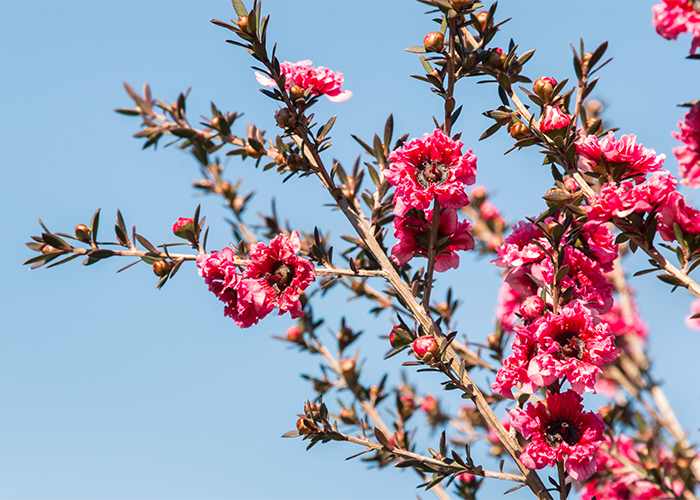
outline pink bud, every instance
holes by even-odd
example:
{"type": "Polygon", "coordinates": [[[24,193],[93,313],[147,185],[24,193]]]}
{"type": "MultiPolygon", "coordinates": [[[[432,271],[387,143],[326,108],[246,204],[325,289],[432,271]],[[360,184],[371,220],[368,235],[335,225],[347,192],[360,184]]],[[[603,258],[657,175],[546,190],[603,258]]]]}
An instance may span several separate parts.
{"type": "Polygon", "coordinates": [[[286,332],[286,339],[291,342],[297,342],[301,339],[302,335],[301,329],[297,326],[291,326],[286,332]]]}
{"type": "Polygon", "coordinates": [[[402,347],[408,345],[409,342],[396,333],[397,328],[403,330],[402,325],[398,324],[393,326],[389,338],[390,343],[393,348],[397,348],[402,347]]]}
{"type": "Polygon", "coordinates": [[[571,121],[571,117],[560,110],[558,105],[556,106],[547,106],[546,109],[543,121],[540,125],[540,130],[543,132],[552,132],[561,130],[567,127],[571,121]]]}
{"type": "Polygon", "coordinates": [[[355,361],[349,358],[344,358],[340,363],[340,367],[342,372],[345,377],[353,377],[355,374],[355,369],[356,365],[355,361]]]}
{"type": "Polygon", "coordinates": [[[471,197],[475,199],[482,199],[486,197],[487,193],[487,192],[486,188],[482,185],[474,185],[471,191],[471,197]]]}
{"type": "Polygon", "coordinates": [[[413,342],[413,349],[415,357],[420,360],[428,362],[433,362],[439,357],[439,348],[435,339],[430,336],[421,336],[413,342]]]}
{"type": "Polygon", "coordinates": [[[493,219],[501,215],[498,209],[494,204],[487,200],[485,200],[479,208],[481,215],[483,219],[488,220],[493,219]]]}
{"type": "Polygon", "coordinates": [[[477,478],[476,476],[470,473],[465,473],[459,474],[458,479],[459,481],[465,484],[470,484],[475,482],[477,478]]]}
{"type": "Polygon", "coordinates": [[[186,218],[180,217],[177,221],[173,226],[173,233],[177,236],[181,238],[186,238],[186,231],[189,230],[194,232],[194,222],[192,218],[186,218]]]}
{"type": "Polygon", "coordinates": [[[544,303],[542,299],[536,295],[528,296],[522,303],[520,307],[520,313],[523,318],[530,320],[542,314],[544,310],[544,303]]]}
{"type": "Polygon", "coordinates": [[[431,395],[426,395],[421,403],[420,407],[426,414],[430,415],[439,412],[439,405],[437,400],[431,395]]]}

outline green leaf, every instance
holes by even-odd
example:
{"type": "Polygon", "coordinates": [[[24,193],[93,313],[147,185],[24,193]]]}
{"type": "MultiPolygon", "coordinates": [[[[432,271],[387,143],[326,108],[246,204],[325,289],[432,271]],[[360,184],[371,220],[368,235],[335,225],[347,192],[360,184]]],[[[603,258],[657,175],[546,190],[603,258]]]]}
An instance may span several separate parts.
{"type": "Polygon", "coordinates": [[[241,0],[232,0],[232,4],[236,12],[236,13],[239,17],[248,15],[248,12],[245,6],[241,0]]]}
{"type": "Polygon", "coordinates": [[[422,46],[412,46],[407,48],[406,47],[405,51],[413,53],[417,53],[422,54],[427,52],[425,48],[422,46]]]}
{"type": "Polygon", "coordinates": [[[502,126],[501,124],[497,123],[490,127],[480,136],[479,141],[483,140],[489,137],[497,132],[502,126]]]}
{"type": "Polygon", "coordinates": [[[608,46],[608,42],[606,41],[599,46],[593,53],[588,63],[589,68],[593,68],[595,65],[602,57],[606,51],[608,46]]]}
{"type": "Polygon", "coordinates": [[[135,236],[139,243],[143,246],[150,252],[155,254],[159,254],[160,252],[144,237],[136,233],[135,236]]]}

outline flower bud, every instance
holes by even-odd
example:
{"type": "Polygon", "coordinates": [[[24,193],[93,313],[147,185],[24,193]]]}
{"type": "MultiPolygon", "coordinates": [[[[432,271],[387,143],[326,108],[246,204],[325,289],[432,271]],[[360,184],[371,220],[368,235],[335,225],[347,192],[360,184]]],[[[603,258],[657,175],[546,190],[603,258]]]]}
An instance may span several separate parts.
{"type": "Polygon", "coordinates": [[[390,343],[393,348],[397,348],[405,346],[409,344],[409,342],[401,336],[396,333],[396,330],[404,330],[400,324],[398,324],[393,326],[392,330],[389,336],[390,343]]]}
{"type": "Polygon", "coordinates": [[[472,484],[476,482],[478,477],[473,474],[465,472],[465,473],[460,474],[457,479],[464,484],[472,484]]]}
{"type": "Polygon", "coordinates": [[[389,440],[389,444],[393,447],[406,448],[408,443],[406,441],[406,437],[404,433],[400,431],[396,431],[389,440]]]}
{"type": "Polygon", "coordinates": [[[164,260],[157,260],[152,267],[154,274],[159,277],[167,276],[172,268],[172,263],[168,261],[164,260]]]}
{"type": "Polygon", "coordinates": [[[530,136],[530,131],[528,127],[524,123],[520,122],[515,122],[517,123],[512,124],[510,128],[510,134],[512,138],[518,140],[523,139],[530,136]]]}
{"type": "Polygon", "coordinates": [[[450,5],[452,9],[458,12],[471,6],[474,2],[474,0],[450,0],[450,5]]]}
{"type": "Polygon", "coordinates": [[[488,334],[487,341],[488,344],[491,349],[496,350],[500,349],[501,340],[501,336],[495,333],[493,333],[489,335],[488,334]]]}
{"type": "Polygon", "coordinates": [[[186,238],[186,233],[188,230],[194,232],[194,220],[191,218],[186,218],[180,217],[173,226],[173,233],[177,236],[181,238],[186,238]]]}
{"type": "Polygon", "coordinates": [[[439,409],[439,404],[437,400],[431,395],[426,395],[421,403],[420,407],[422,411],[429,415],[434,415],[439,414],[440,410],[439,409]]]}
{"type": "Polygon", "coordinates": [[[567,114],[561,111],[558,105],[556,106],[546,106],[540,125],[540,130],[551,137],[558,135],[563,136],[567,127],[568,127],[571,121],[571,117],[567,114]]]}
{"type": "Polygon", "coordinates": [[[589,118],[586,123],[586,130],[587,134],[597,134],[601,131],[603,127],[602,120],[595,118],[589,118]]]}
{"type": "Polygon", "coordinates": [[[304,411],[306,414],[312,416],[315,421],[317,417],[320,417],[320,410],[317,404],[309,401],[307,401],[304,405],[304,411]]]}
{"type": "Polygon", "coordinates": [[[235,213],[238,214],[241,212],[245,204],[245,198],[239,195],[237,195],[234,199],[232,205],[232,207],[235,213]]]}
{"type": "Polygon", "coordinates": [[[441,52],[443,47],[444,41],[444,35],[439,32],[430,32],[424,37],[423,44],[427,51],[441,52]]]}
{"type": "Polygon", "coordinates": [[[507,55],[501,48],[497,48],[492,50],[487,60],[487,64],[494,68],[498,70],[503,70],[507,57],[507,55]]]}
{"type": "Polygon", "coordinates": [[[348,358],[344,358],[340,363],[340,368],[343,375],[347,378],[354,378],[356,375],[355,371],[356,365],[355,360],[348,358]]]}
{"type": "Polygon", "coordinates": [[[59,251],[58,249],[49,245],[43,245],[41,249],[42,254],[45,254],[59,251]]]}
{"type": "Polygon", "coordinates": [[[589,53],[584,54],[581,60],[582,67],[586,67],[591,59],[593,54],[589,52],[589,53]]]}
{"type": "Polygon", "coordinates": [[[342,408],[339,414],[340,419],[345,423],[348,424],[352,424],[356,422],[357,418],[356,413],[350,408],[342,408]]]}
{"type": "Polygon", "coordinates": [[[87,243],[91,241],[90,237],[91,233],[90,229],[84,224],[78,224],[75,229],[75,234],[77,239],[82,242],[87,243]]]}
{"type": "Polygon", "coordinates": [[[285,164],[285,160],[286,162],[284,155],[280,153],[278,153],[275,158],[275,163],[280,166],[285,164]]]}
{"type": "Polygon", "coordinates": [[[397,408],[400,418],[405,421],[409,419],[415,411],[416,407],[415,401],[410,396],[406,395],[401,395],[399,398],[397,408]]]}
{"type": "Polygon", "coordinates": [[[300,343],[303,339],[303,333],[299,327],[295,325],[288,328],[285,335],[286,339],[291,342],[300,343]]]}
{"type": "Polygon", "coordinates": [[[293,128],[297,125],[297,120],[295,114],[287,108],[282,108],[275,113],[275,119],[279,127],[284,129],[293,128]]]}
{"type": "Polygon", "coordinates": [[[290,171],[295,172],[301,170],[303,166],[303,160],[301,156],[297,154],[293,153],[288,155],[286,161],[290,171]]]}
{"type": "Polygon", "coordinates": [[[480,24],[481,30],[483,33],[487,28],[488,17],[488,12],[486,11],[480,11],[482,12],[478,12],[475,16],[480,24]]]}
{"type": "Polygon", "coordinates": [[[534,83],[532,88],[534,93],[544,101],[549,102],[552,96],[554,88],[556,87],[558,83],[554,78],[548,77],[539,77],[534,83]]]}
{"type": "Polygon", "coordinates": [[[213,128],[218,129],[220,124],[221,120],[220,116],[214,116],[211,120],[211,124],[213,128]]]}
{"type": "Polygon", "coordinates": [[[536,295],[532,295],[527,297],[522,303],[519,310],[520,314],[523,318],[527,320],[531,320],[541,315],[544,311],[545,306],[543,301],[540,297],[536,295]]]}
{"type": "Polygon", "coordinates": [[[248,23],[249,21],[248,16],[239,16],[237,23],[239,28],[243,31],[248,31],[248,23]]]}
{"type": "Polygon", "coordinates": [[[476,201],[480,201],[486,198],[487,192],[486,188],[482,185],[476,185],[472,187],[471,193],[471,197],[476,201]]]}
{"type": "Polygon", "coordinates": [[[292,85],[290,88],[290,95],[293,101],[295,101],[299,99],[304,97],[305,92],[303,88],[297,85],[292,85]]]}
{"type": "Polygon", "coordinates": [[[257,159],[263,156],[263,153],[258,151],[249,143],[247,143],[246,146],[245,151],[247,155],[255,159],[257,159]]]}
{"type": "Polygon", "coordinates": [[[418,359],[430,363],[439,360],[439,347],[436,340],[431,336],[421,336],[413,342],[413,348],[414,356],[418,359]]]}
{"type": "Polygon", "coordinates": [[[301,435],[306,435],[311,434],[317,431],[316,425],[308,419],[304,417],[302,417],[297,420],[296,424],[297,430],[301,435]]]}

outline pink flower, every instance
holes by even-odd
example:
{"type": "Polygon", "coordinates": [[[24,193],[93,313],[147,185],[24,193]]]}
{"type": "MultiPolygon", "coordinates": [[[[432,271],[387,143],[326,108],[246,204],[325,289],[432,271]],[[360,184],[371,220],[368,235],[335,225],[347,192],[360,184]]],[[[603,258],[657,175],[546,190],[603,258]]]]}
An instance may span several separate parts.
{"type": "Polygon", "coordinates": [[[671,40],[675,40],[679,34],[690,31],[694,38],[691,44],[691,54],[694,54],[696,49],[700,43],[700,14],[694,8],[692,2],[685,0],[663,0],[663,3],[652,6],[653,17],[652,22],[658,34],[667,39],[671,40]]]}
{"type": "Polygon", "coordinates": [[[689,316],[685,318],[685,323],[687,327],[693,330],[700,331],[700,318],[693,318],[692,316],[697,315],[695,314],[700,314],[700,299],[696,299],[691,303],[690,308],[690,312],[689,316]]]}
{"type": "Polygon", "coordinates": [[[621,352],[615,345],[615,339],[607,323],[594,324],[590,311],[578,303],[560,309],[558,315],[550,314],[539,322],[534,335],[539,347],[539,352],[528,366],[528,376],[533,383],[541,387],[547,386],[556,380],[566,376],[574,391],[580,393],[594,389],[596,375],[602,373],[601,366],[613,362],[621,352]]]}
{"type": "Polygon", "coordinates": [[[619,245],[614,244],[615,236],[606,225],[596,221],[591,221],[584,224],[581,231],[581,236],[586,246],[582,249],[586,255],[598,261],[603,272],[611,272],[613,269],[613,263],[618,256],[619,245]]]}
{"type": "Polygon", "coordinates": [[[300,242],[298,232],[293,230],[291,237],[281,234],[271,241],[269,246],[259,242],[252,246],[250,253],[251,263],[246,267],[245,277],[257,280],[266,299],[266,303],[270,310],[274,307],[279,307],[279,314],[289,311],[293,319],[304,315],[299,298],[301,293],[315,280],[313,264],[297,255],[300,249],[300,242]]]}
{"type": "Polygon", "coordinates": [[[561,111],[558,105],[556,106],[546,106],[543,120],[540,124],[540,130],[543,132],[551,132],[564,129],[570,125],[571,117],[561,111]]]}
{"type": "Polygon", "coordinates": [[[517,291],[507,282],[504,280],[499,290],[498,303],[495,313],[497,318],[501,323],[503,330],[507,332],[512,331],[514,326],[519,320],[516,314],[519,310],[522,301],[525,295],[517,291]]]}
{"type": "Polygon", "coordinates": [[[531,394],[535,392],[539,386],[532,381],[529,375],[529,370],[530,364],[538,349],[537,343],[529,327],[519,325],[515,327],[515,334],[512,345],[513,354],[505,359],[502,365],[495,376],[495,380],[492,386],[493,391],[509,399],[513,399],[512,389],[520,384],[520,391],[524,393],[531,394]]]}
{"type": "MultiPolygon", "coordinates": [[[[623,135],[619,140],[614,137],[612,130],[604,138],[600,139],[594,135],[583,136],[576,142],[576,151],[580,155],[578,167],[585,172],[595,171],[601,173],[605,171],[600,167],[604,160],[613,171],[618,165],[627,165],[624,174],[628,176],[658,171],[662,169],[665,158],[665,154],[657,155],[654,150],[644,148],[642,144],[636,144],[636,135],[623,135]]],[[[633,178],[638,183],[643,181],[644,175],[633,178]]]]}
{"type": "Polygon", "coordinates": [[[194,232],[194,220],[191,218],[186,218],[180,217],[177,221],[173,226],[173,233],[177,236],[182,238],[186,238],[186,231],[189,230],[194,232]]]}
{"type": "Polygon", "coordinates": [[[544,302],[538,295],[527,296],[520,306],[520,313],[522,317],[528,320],[531,320],[543,313],[545,306],[544,302]]]}
{"type": "Polygon", "coordinates": [[[249,279],[242,279],[238,273],[234,263],[235,253],[231,248],[225,248],[220,252],[214,252],[210,255],[203,254],[196,258],[200,276],[204,277],[210,291],[214,293],[225,304],[224,315],[235,320],[236,325],[242,328],[250,327],[268,314],[272,308],[265,300],[265,296],[259,283],[249,279]]]}
{"type": "Polygon", "coordinates": [[[589,206],[583,207],[587,212],[589,221],[608,221],[613,217],[624,218],[635,212],[651,212],[654,207],[666,205],[670,194],[674,192],[678,181],[666,171],[660,171],[652,175],[644,184],[635,184],[631,182],[611,183],[606,184],[601,188],[600,192],[589,199],[589,206]]]}
{"type": "Polygon", "coordinates": [[[516,225],[512,227],[513,231],[505,240],[503,244],[496,249],[498,258],[492,261],[496,265],[500,267],[516,267],[541,260],[546,254],[542,247],[547,250],[551,250],[551,246],[541,230],[533,224],[525,221],[521,221],[516,225]]]}
{"type": "MultiPolygon", "coordinates": [[[[474,250],[474,239],[469,233],[472,224],[466,220],[459,222],[456,210],[452,209],[442,210],[438,224],[438,230],[435,269],[439,273],[459,266],[459,257],[456,253],[457,250],[474,250]]],[[[391,256],[392,261],[399,265],[403,265],[409,262],[414,256],[419,255],[427,258],[429,251],[429,237],[432,218],[432,210],[427,210],[423,213],[418,213],[418,216],[394,217],[394,228],[395,236],[401,241],[392,248],[391,256]]]]}
{"type": "Polygon", "coordinates": [[[570,390],[560,394],[548,393],[546,399],[547,407],[539,401],[535,407],[531,402],[526,409],[516,409],[511,412],[512,426],[526,438],[531,440],[520,455],[520,459],[524,465],[531,468],[540,469],[546,466],[553,466],[556,462],[566,460],[565,469],[573,479],[583,481],[595,473],[597,469],[597,462],[595,452],[602,442],[605,425],[599,414],[583,411],[582,397],[570,390]]]}
{"type": "Polygon", "coordinates": [[[657,218],[658,222],[658,226],[657,230],[663,239],[668,242],[675,241],[674,227],[674,223],[678,225],[684,235],[696,236],[700,234],[700,212],[694,208],[686,205],[683,195],[678,192],[674,192],[669,195],[667,202],[660,212],[657,218]]]}
{"type": "MultiPolygon", "coordinates": [[[[352,92],[348,90],[340,90],[344,80],[343,74],[339,72],[335,72],[322,66],[316,67],[311,66],[312,62],[309,60],[305,60],[293,63],[287,61],[280,63],[280,69],[281,73],[285,78],[285,87],[288,91],[292,85],[296,85],[306,90],[311,88],[311,94],[317,96],[323,95],[332,102],[342,102],[348,99],[352,96],[352,92]]],[[[275,87],[275,81],[259,72],[255,72],[256,78],[259,84],[269,87],[275,87]]]]}
{"type": "Polygon", "coordinates": [[[464,186],[474,184],[476,173],[476,159],[470,148],[464,156],[461,152],[462,142],[453,140],[437,128],[432,134],[424,134],[422,138],[415,138],[406,143],[403,147],[392,152],[389,158],[390,166],[384,173],[390,184],[396,186],[394,197],[394,212],[401,217],[411,208],[422,210],[428,209],[436,197],[441,207],[457,209],[466,206],[469,202],[464,186]]]}
{"type": "Polygon", "coordinates": [[[685,144],[672,149],[679,164],[680,177],[682,178],[682,182],[690,187],[695,188],[700,187],[700,102],[691,108],[689,112],[685,115],[685,122],[679,122],[680,132],[672,132],[672,136],[685,144]]]}

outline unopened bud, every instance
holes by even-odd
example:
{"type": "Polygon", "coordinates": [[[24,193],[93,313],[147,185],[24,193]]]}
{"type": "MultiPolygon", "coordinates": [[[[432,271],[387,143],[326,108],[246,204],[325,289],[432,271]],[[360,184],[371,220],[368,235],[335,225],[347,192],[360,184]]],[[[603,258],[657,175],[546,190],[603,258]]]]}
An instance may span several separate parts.
{"type": "Polygon", "coordinates": [[[243,208],[245,204],[245,198],[239,195],[237,195],[234,199],[232,205],[232,207],[235,213],[240,213],[243,208]]]}
{"type": "Polygon", "coordinates": [[[43,245],[41,249],[42,254],[53,253],[51,252],[56,252],[59,250],[49,245],[43,245]]]}
{"type": "Polygon", "coordinates": [[[476,201],[480,201],[486,198],[487,192],[486,188],[482,185],[474,185],[471,191],[471,197],[476,201]]]}
{"type": "Polygon", "coordinates": [[[292,326],[287,329],[285,336],[287,341],[299,343],[303,338],[303,334],[301,330],[298,326],[292,326]]]}
{"type": "Polygon", "coordinates": [[[318,416],[320,416],[320,412],[319,408],[317,404],[309,401],[307,401],[304,405],[304,411],[307,415],[311,415],[314,419],[318,416]]]}
{"type": "Polygon", "coordinates": [[[581,63],[583,67],[587,66],[592,57],[592,53],[589,52],[589,53],[584,54],[581,60],[581,63]]]}
{"type": "Polygon", "coordinates": [[[586,130],[587,134],[598,134],[602,129],[603,124],[601,120],[597,118],[589,118],[586,123],[586,130]]]}
{"type": "Polygon", "coordinates": [[[293,128],[297,125],[297,120],[295,114],[287,108],[281,108],[275,115],[275,119],[279,127],[284,129],[293,128]]]}
{"type": "Polygon", "coordinates": [[[548,224],[547,229],[547,233],[550,235],[555,235],[560,232],[563,234],[563,226],[558,221],[554,220],[548,224]]]}
{"type": "Polygon", "coordinates": [[[343,375],[347,378],[353,378],[356,374],[355,372],[356,364],[354,360],[349,358],[344,358],[340,363],[340,368],[343,375]]]}
{"type": "Polygon", "coordinates": [[[392,447],[406,448],[407,443],[405,434],[401,431],[397,431],[391,437],[389,442],[392,447]]]}
{"type": "Polygon", "coordinates": [[[452,9],[458,12],[471,6],[474,2],[474,0],[450,0],[450,5],[452,9]]]}
{"type": "Polygon", "coordinates": [[[355,422],[357,417],[356,416],[355,412],[350,408],[342,408],[339,414],[340,419],[345,423],[351,424],[355,422]]]}
{"type": "Polygon", "coordinates": [[[300,86],[296,85],[292,85],[290,88],[290,95],[292,99],[292,100],[296,101],[298,99],[303,98],[305,93],[303,88],[300,86]]]}
{"type": "Polygon", "coordinates": [[[221,120],[220,116],[216,116],[211,119],[211,123],[212,127],[218,129],[220,125],[221,120]]]}
{"type": "Polygon", "coordinates": [[[219,184],[219,188],[222,194],[227,195],[231,193],[232,191],[232,186],[229,182],[225,181],[219,184]]]}
{"type": "Polygon", "coordinates": [[[289,168],[292,172],[296,172],[296,171],[300,170],[303,164],[303,160],[301,156],[297,154],[293,153],[288,155],[286,161],[289,168]]]}
{"type": "Polygon", "coordinates": [[[481,11],[475,15],[480,25],[481,31],[484,32],[487,28],[488,18],[489,16],[487,11],[481,11]]]}
{"type": "Polygon", "coordinates": [[[539,77],[534,83],[532,88],[534,93],[539,97],[545,102],[549,102],[551,100],[554,88],[557,86],[557,82],[554,78],[548,77],[539,77]]]}
{"type": "Polygon", "coordinates": [[[279,153],[278,153],[275,158],[275,163],[278,165],[284,165],[285,162],[285,158],[283,154],[279,153]]]}
{"type": "Polygon", "coordinates": [[[498,350],[500,348],[501,338],[498,334],[494,333],[488,335],[487,340],[489,347],[494,350],[498,350]]]}
{"type": "Polygon", "coordinates": [[[403,327],[399,324],[393,326],[392,330],[389,336],[389,340],[392,347],[397,348],[405,346],[409,344],[410,342],[397,333],[397,329],[398,330],[404,331],[403,327]]]}
{"type": "Polygon", "coordinates": [[[194,220],[191,218],[186,218],[180,217],[173,226],[173,233],[177,236],[181,238],[186,238],[186,234],[188,230],[194,233],[194,220]]]}
{"type": "Polygon", "coordinates": [[[435,339],[431,336],[421,336],[413,342],[413,348],[414,356],[418,359],[430,363],[439,360],[439,347],[435,339]]]}
{"type": "Polygon", "coordinates": [[[316,432],[317,428],[315,424],[306,418],[302,417],[297,420],[296,424],[297,430],[301,435],[307,435],[316,432]]]}
{"type": "Polygon", "coordinates": [[[410,396],[406,395],[401,395],[399,398],[397,410],[401,419],[405,421],[409,419],[415,411],[416,407],[415,401],[410,396]]]}
{"type": "Polygon", "coordinates": [[[153,271],[156,276],[161,277],[167,276],[172,268],[172,263],[168,261],[164,260],[157,260],[152,267],[153,271]]]}
{"type": "Polygon", "coordinates": [[[495,48],[497,49],[493,49],[487,60],[488,65],[489,65],[496,69],[501,70],[503,69],[507,58],[507,54],[500,48],[495,48]]]}
{"type": "Polygon", "coordinates": [[[541,315],[544,311],[544,302],[537,294],[532,296],[528,296],[522,303],[519,311],[521,316],[527,320],[531,320],[541,315]]]}
{"type": "Polygon", "coordinates": [[[243,31],[248,31],[248,20],[249,22],[248,16],[239,16],[237,23],[239,28],[243,31]]]}
{"type": "Polygon", "coordinates": [[[80,241],[85,243],[89,243],[91,239],[90,238],[91,231],[86,225],[82,224],[78,224],[75,229],[76,238],[80,241]]]}
{"type": "Polygon", "coordinates": [[[424,37],[423,44],[426,50],[436,52],[441,52],[443,47],[444,41],[444,35],[439,32],[430,32],[424,37]]]}
{"type": "Polygon", "coordinates": [[[258,151],[249,143],[247,143],[245,151],[247,155],[255,159],[256,159],[260,158],[263,154],[264,153],[258,151]]]}
{"type": "Polygon", "coordinates": [[[524,123],[520,122],[517,122],[510,126],[510,134],[512,138],[518,140],[523,139],[530,136],[530,131],[528,127],[524,123]]]}
{"type": "Polygon", "coordinates": [[[436,398],[431,395],[426,395],[421,403],[420,407],[426,414],[431,415],[435,415],[439,413],[439,404],[436,398]]]}

